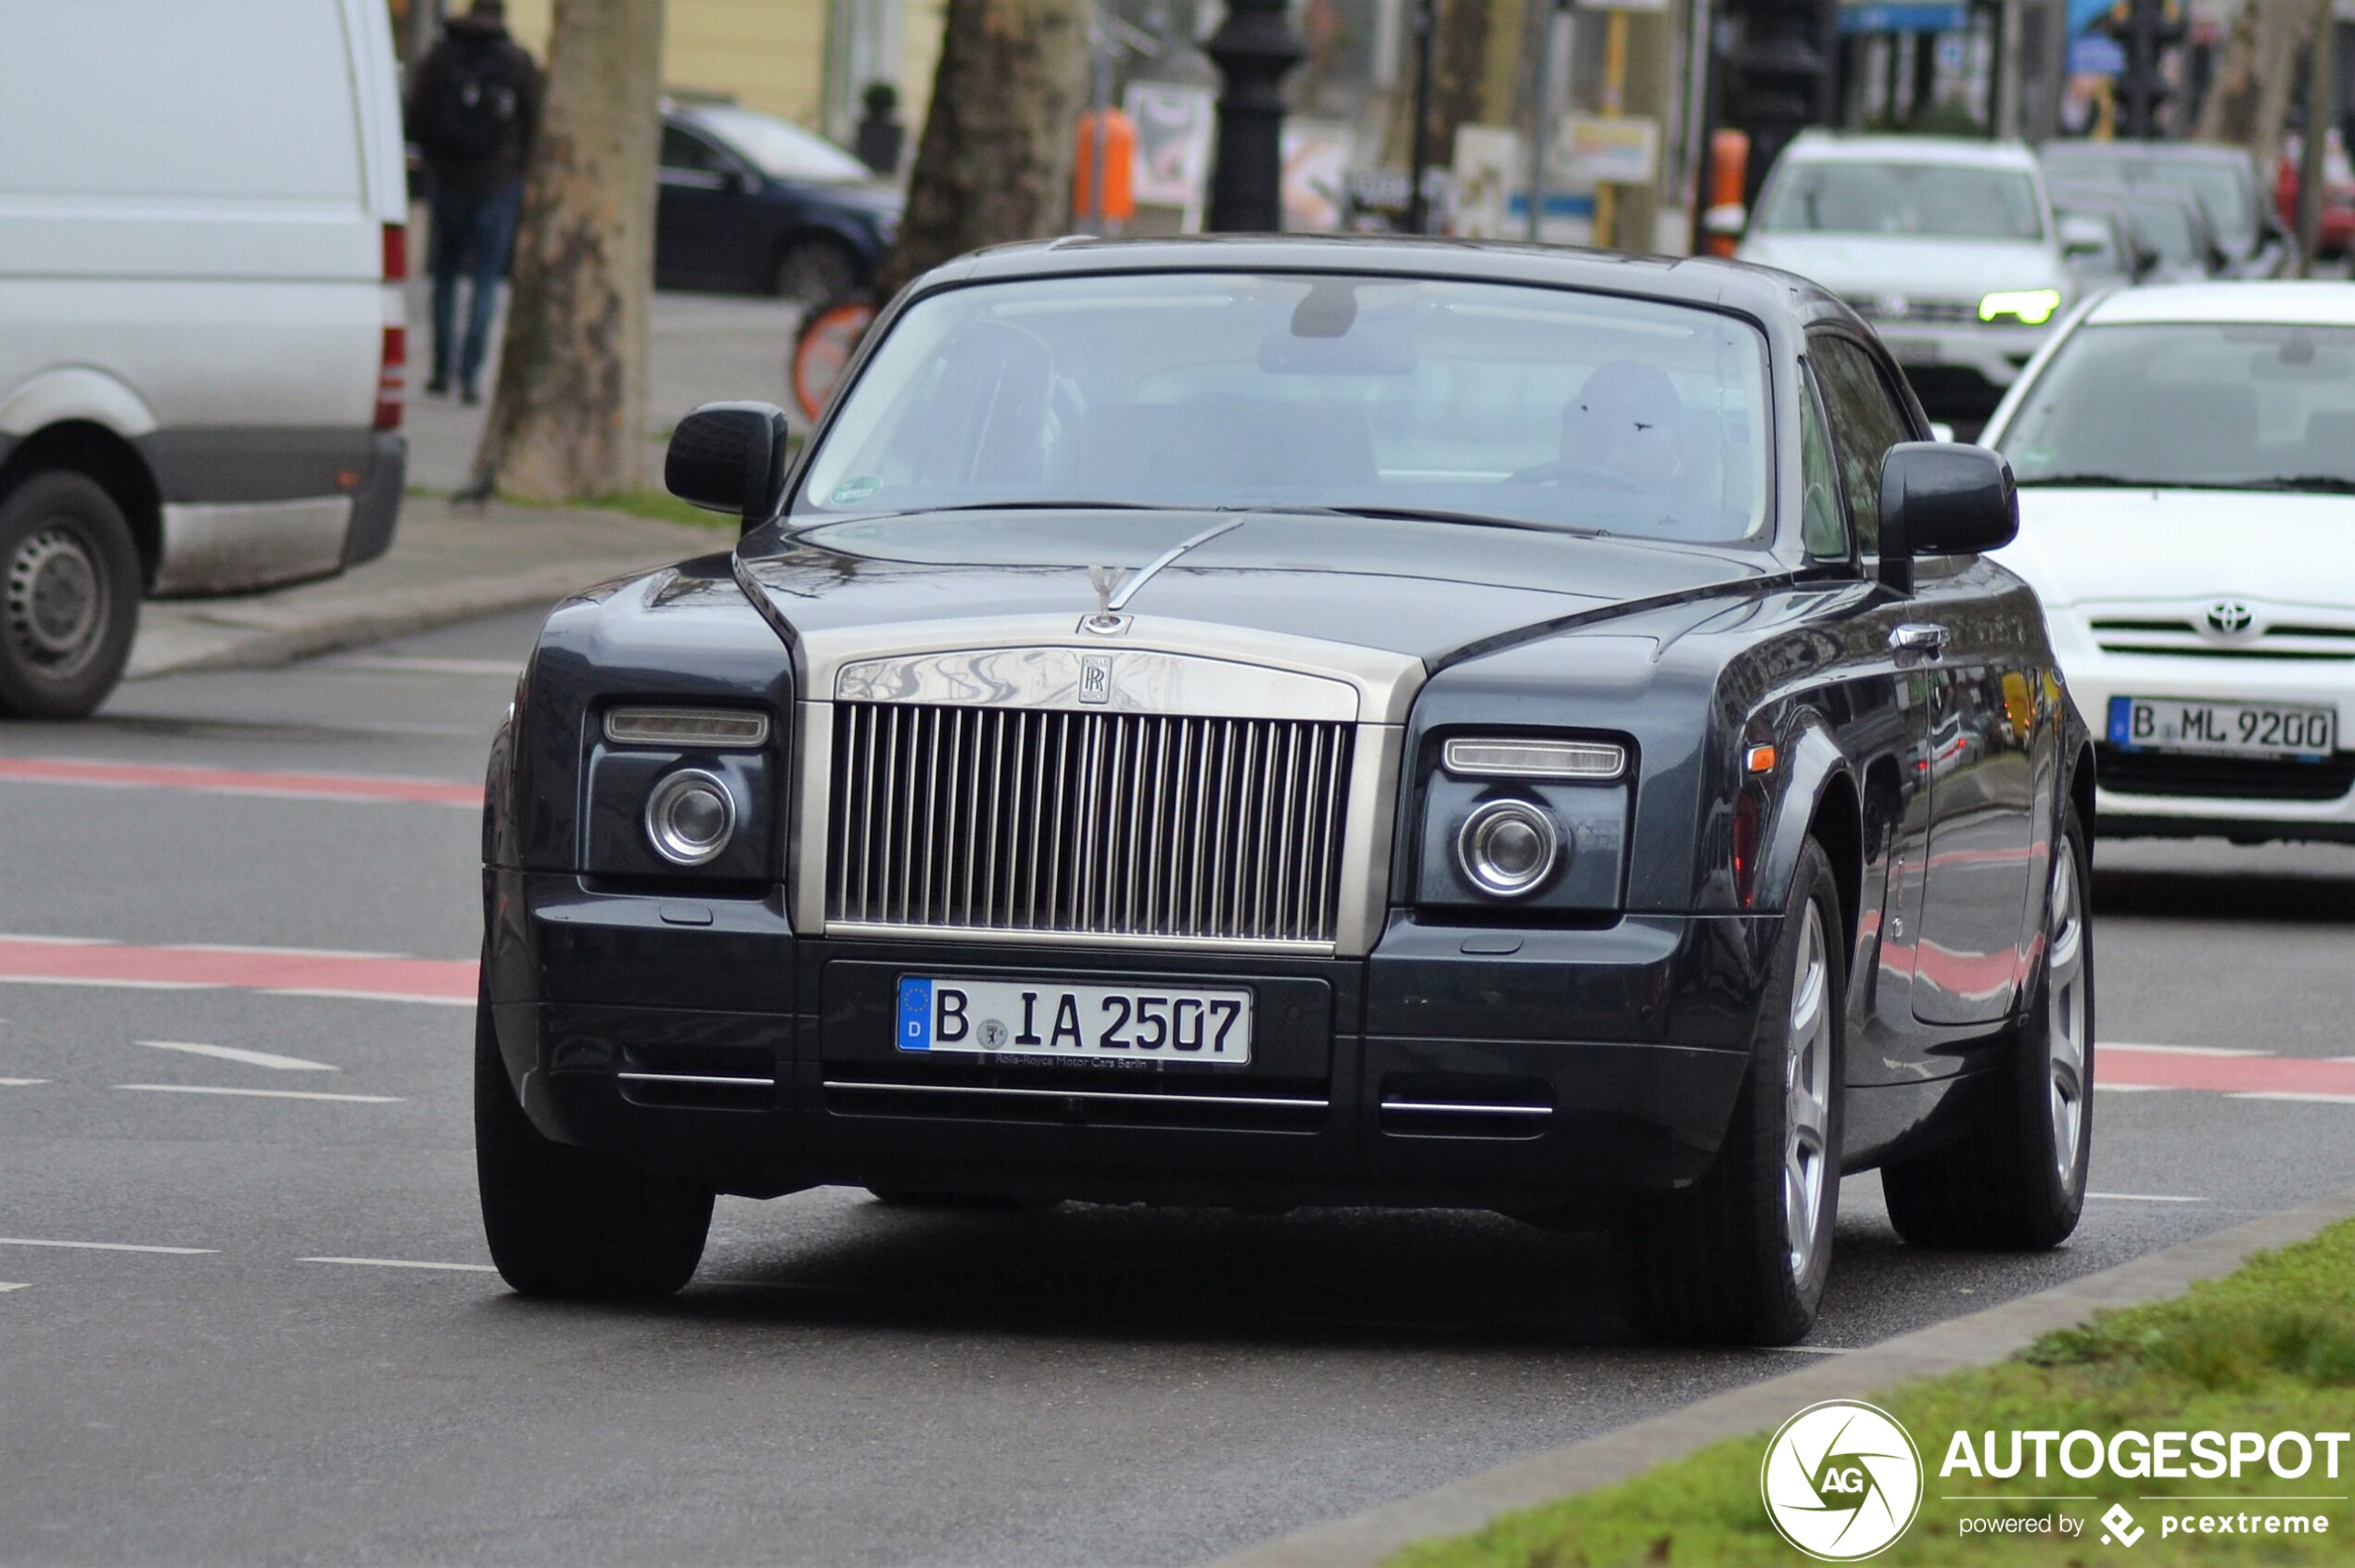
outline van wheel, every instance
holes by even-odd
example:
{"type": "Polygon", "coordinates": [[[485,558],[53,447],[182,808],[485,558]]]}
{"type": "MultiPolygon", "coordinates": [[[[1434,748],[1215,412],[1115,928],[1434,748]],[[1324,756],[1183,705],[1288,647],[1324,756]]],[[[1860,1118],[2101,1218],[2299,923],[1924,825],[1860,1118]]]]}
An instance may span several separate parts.
{"type": "Polygon", "coordinates": [[[674,1294],[692,1278],[705,1246],[713,1205],[712,1191],[679,1179],[651,1174],[608,1154],[555,1143],[541,1135],[517,1103],[498,1047],[487,1001],[478,1001],[474,1090],[477,1174],[486,1236],[493,1262],[509,1285],[525,1296],[651,1300],[674,1294]]]}
{"type": "Polygon", "coordinates": [[[2094,950],[2088,898],[2090,861],[2081,822],[2069,808],[2051,875],[2041,953],[2030,999],[2005,1065],[1996,1070],[1996,1096],[1977,1123],[1955,1142],[1882,1168],[1882,1185],[1891,1223],[1906,1243],[1928,1247],[2042,1250],[2056,1246],[2072,1233],[2081,1215],[2090,1160],[2094,1060],[2094,950]]]}
{"type": "Polygon", "coordinates": [[[34,475],[0,503],[0,714],[41,720],[79,719],[95,711],[117,684],[130,656],[143,581],[128,523],[113,499],[98,483],[79,473],[54,471],[34,475]]]}
{"type": "Polygon", "coordinates": [[[1633,1205],[1612,1228],[1620,1304],[1630,1329],[1652,1338],[1709,1343],[1778,1345],[1801,1340],[1814,1324],[1830,1268],[1840,1177],[1846,977],[1839,890],[1827,858],[1812,839],[1803,847],[1772,962],[1775,967],[1753,1038],[1750,1068],[1723,1145],[1711,1170],[1688,1189],[1633,1205]]]}

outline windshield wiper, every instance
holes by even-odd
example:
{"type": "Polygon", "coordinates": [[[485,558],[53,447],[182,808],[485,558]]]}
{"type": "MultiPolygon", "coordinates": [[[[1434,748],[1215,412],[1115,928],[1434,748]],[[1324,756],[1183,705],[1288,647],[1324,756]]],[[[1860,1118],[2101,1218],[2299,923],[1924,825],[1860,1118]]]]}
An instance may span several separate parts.
{"type": "Polygon", "coordinates": [[[2202,479],[2132,478],[2102,474],[2062,474],[2017,478],[2018,487],[2204,491],[2235,491],[2355,493],[2355,479],[2334,476],[2202,479]]]}
{"type": "Polygon", "coordinates": [[[1381,505],[1275,504],[1267,504],[1218,508],[1222,510],[1279,515],[1335,516],[1379,520],[1423,521],[1495,528],[1580,537],[1602,537],[1607,530],[1511,518],[1494,515],[1443,509],[1381,505]]]}

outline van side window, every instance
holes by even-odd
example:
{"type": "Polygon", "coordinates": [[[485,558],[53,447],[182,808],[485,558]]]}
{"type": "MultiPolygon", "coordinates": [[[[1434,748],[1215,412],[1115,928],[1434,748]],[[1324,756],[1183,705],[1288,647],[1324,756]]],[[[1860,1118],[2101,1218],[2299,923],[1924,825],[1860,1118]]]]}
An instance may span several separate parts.
{"type": "Polygon", "coordinates": [[[1828,334],[1810,338],[1808,352],[1816,371],[1831,423],[1831,437],[1859,545],[1865,555],[1878,555],[1879,480],[1882,459],[1891,445],[1916,439],[1909,418],[1868,354],[1854,343],[1828,334]]]}
{"type": "Polygon", "coordinates": [[[1801,440],[1802,542],[1810,557],[1844,561],[1850,554],[1849,534],[1840,502],[1840,476],[1826,426],[1812,367],[1802,365],[1800,424],[1801,440]]]}

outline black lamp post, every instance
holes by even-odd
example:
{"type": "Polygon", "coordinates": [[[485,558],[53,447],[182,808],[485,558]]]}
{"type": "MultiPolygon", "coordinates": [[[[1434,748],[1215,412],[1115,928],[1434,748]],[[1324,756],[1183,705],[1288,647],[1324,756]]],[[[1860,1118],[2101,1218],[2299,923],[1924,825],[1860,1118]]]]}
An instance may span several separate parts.
{"type": "Polygon", "coordinates": [[[1281,228],[1280,136],[1285,107],[1280,88],[1281,80],[1305,57],[1305,49],[1290,26],[1286,0],[1229,0],[1226,19],[1204,47],[1225,78],[1218,104],[1218,131],[1207,227],[1220,232],[1275,232],[1281,228]]]}

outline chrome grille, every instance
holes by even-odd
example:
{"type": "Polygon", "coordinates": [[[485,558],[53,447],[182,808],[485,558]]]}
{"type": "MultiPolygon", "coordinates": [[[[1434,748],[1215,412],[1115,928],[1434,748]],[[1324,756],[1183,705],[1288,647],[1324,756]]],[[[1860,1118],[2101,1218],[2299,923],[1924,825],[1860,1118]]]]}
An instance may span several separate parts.
{"type": "Polygon", "coordinates": [[[828,925],[1101,936],[1108,937],[1325,944],[1334,941],[1353,727],[1348,723],[888,703],[836,703],[828,925]]]}
{"type": "Polygon", "coordinates": [[[1883,300],[1873,297],[1851,297],[1845,302],[1866,321],[1890,325],[1973,324],[1979,321],[1978,301],[1908,298],[1902,312],[1885,312],[1883,300]]]}

